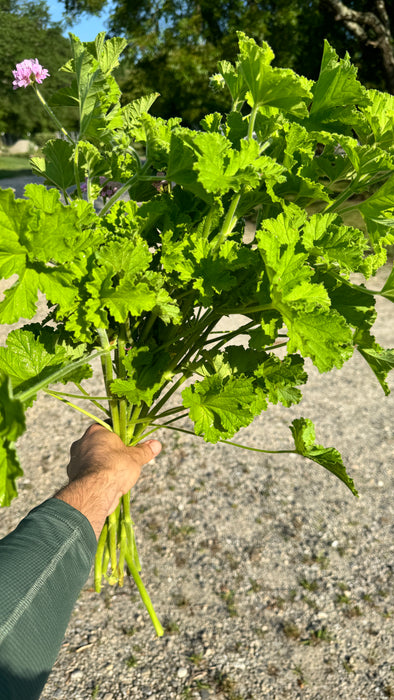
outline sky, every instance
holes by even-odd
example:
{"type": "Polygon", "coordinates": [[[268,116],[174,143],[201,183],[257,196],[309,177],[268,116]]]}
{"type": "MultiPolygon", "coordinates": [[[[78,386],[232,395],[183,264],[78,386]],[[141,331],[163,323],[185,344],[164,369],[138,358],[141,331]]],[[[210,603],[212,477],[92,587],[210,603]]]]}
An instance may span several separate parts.
{"type": "MultiPolygon", "coordinates": [[[[81,20],[69,27],[66,27],[63,33],[67,37],[69,32],[73,33],[82,41],[90,41],[94,40],[97,34],[102,31],[106,30],[106,19],[110,13],[110,8],[107,7],[99,17],[86,15],[82,16],[81,20]]],[[[46,0],[53,21],[61,21],[63,18],[64,4],[56,0],[46,0]]]]}

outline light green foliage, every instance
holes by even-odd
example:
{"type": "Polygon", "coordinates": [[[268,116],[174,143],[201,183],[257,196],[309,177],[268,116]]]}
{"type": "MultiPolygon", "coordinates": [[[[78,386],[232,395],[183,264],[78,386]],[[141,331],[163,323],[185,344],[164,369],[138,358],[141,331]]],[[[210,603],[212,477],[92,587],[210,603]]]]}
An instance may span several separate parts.
{"type": "Polygon", "coordinates": [[[321,445],[315,444],[315,432],[313,424],[309,419],[300,418],[293,421],[291,428],[297,453],[319,464],[334,474],[347,485],[354,495],[358,495],[357,491],[354,486],[353,480],[347,475],[340,453],[334,448],[325,448],[321,445]]]}
{"type": "Polygon", "coordinates": [[[7,506],[17,494],[16,483],[16,479],[23,474],[14,446],[14,441],[25,431],[25,420],[23,406],[21,402],[14,398],[10,379],[0,369],[0,503],[7,506]]]}
{"type": "MultiPolygon", "coordinates": [[[[10,334],[6,348],[0,348],[1,395],[1,502],[7,505],[15,494],[15,479],[20,473],[12,444],[24,428],[24,411],[43,388],[67,403],[69,396],[49,389],[54,382],[74,380],[81,400],[89,401],[79,382],[88,375],[89,360],[100,350],[109,408],[101,407],[124,442],[135,443],[158,428],[177,429],[176,422],[190,416],[195,434],[212,443],[229,440],[271,404],[290,406],[302,400],[301,386],[307,381],[304,358],[323,372],[342,367],[357,347],[388,394],[387,373],[394,367],[394,351],[381,348],[370,332],[376,317],[375,295],[394,300],[392,272],[381,290],[369,291],[364,284],[352,282],[354,272],[369,277],[386,261],[387,247],[393,243],[394,159],[388,134],[393,107],[391,97],[363,89],[353,66],[326,43],[319,80],[315,84],[287,70],[272,67],[272,49],[239,34],[240,53],[235,66],[222,61],[214,81],[230,90],[234,109],[227,114],[206,114],[201,131],[184,128],[176,118],[165,122],[146,113],[156,94],[121,108],[120,92],[111,74],[125,42],[100,36],[87,45],[72,37],[72,59],[65,67],[72,85],[58,94],[58,103],[75,105],[80,115],[80,142],[71,139],[51,141],[32,165],[53,188],[29,184],[24,200],[15,200],[11,190],[0,191],[0,271],[4,279],[17,275],[0,304],[0,321],[6,324],[34,317],[39,290],[46,296],[51,311],[41,324],[32,324],[10,334]],[[366,224],[362,230],[346,224],[346,210],[358,210],[366,224]],[[102,189],[117,181],[117,191],[105,195],[104,207],[97,211],[93,203],[102,189]],[[255,237],[245,239],[245,218],[257,220],[255,237]],[[223,319],[230,320],[230,331],[220,330],[223,319]],[[175,393],[187,379],[192,380],[187,388],[175,393]],[[79,185],[86,179],[85,199],[79,185]]],[[[110,523],[99,544],[96,586],[100,587],[102,560],[107,564],[110,547],[113,576],[123,580],[123,567],[116,568],[114,532],[120,533],[120,556],[138,581],[138,568],[127,505],[123,505],[110,523]]],[[[296,452],[327,468],[356,493],[337,450],[316,445],[312,422],[301,417],[292,424],[296,452]]],[[[92,397],[96,412],[101,405],[92,397]]]]}

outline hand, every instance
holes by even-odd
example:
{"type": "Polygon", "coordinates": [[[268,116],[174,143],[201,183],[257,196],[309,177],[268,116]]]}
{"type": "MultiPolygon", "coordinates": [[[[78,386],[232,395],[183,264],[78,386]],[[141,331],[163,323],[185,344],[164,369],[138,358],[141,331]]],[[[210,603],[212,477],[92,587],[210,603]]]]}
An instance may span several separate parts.
{"type": "Polygon", "coordinates": [[[67,467],[67,473],[70,481],[68,485],[54,496],[60,498],[79,510],[89,519],[98,539],[106,517],[115,510],[121,496],[129,491],[138,480],[142,466],[158,455],[161,449],[161,443],[156,440],[150,440],[133,447],[127,447],[116,434],[97,424],[93,424],[86,431],[82,437],[71,445],[70,452],[70,461],[67,467]]]}

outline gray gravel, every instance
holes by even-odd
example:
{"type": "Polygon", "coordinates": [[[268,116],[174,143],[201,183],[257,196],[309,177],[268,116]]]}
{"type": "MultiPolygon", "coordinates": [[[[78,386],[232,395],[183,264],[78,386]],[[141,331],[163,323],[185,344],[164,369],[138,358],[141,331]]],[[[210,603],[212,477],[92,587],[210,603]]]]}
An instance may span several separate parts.
{"type": "MultiPolygon", "coordinates": [[[[236,437],[245,444],[283,450],[291,446],[289,422],[302,415],[315,421],[318,442],[339,448],[361,494],[356,500],[343,484],[319,466],[293,455],[262,455],[223,445],[212,446],[185,434],[162,432],[163,453],[146,468],[134,491],[133,514],[145,582],[167,634],[157,640],[151,623],[130,581],[122,589],[105,586],[102,595],[93,593],[91,575],[78,599],[57,660],[42,696],[42,700],[131,699],[136,700],[202,699],[255,700],[263,699],[366,700],[394,697],[393,606],[393,509],[392,490],[394,457],[393,394],[386,399],[372,372],[357,354],[340,370],[321,375],[308,363],[309,378],[301,405],[290,409],[273,407],[236,437]]],[[[27,431],[18,444],[25,474],[19,481],[20,497],[0,513],[0,535],[6,535],[29,510],[64,484],[69,444],[87,427],[86,420],[49,397],[41,396],[30,411],[27,431]]],[[[393,305],[382,299],[377,300],[380,317],[374,328],[378,341],[387,346],[394,346],[393,305]]],[[[387,266],[370,285],[376,288],[390,272],[387,266]]],[[[93,381],[94,391],[101,391],[99,375],[93,381]]]]}

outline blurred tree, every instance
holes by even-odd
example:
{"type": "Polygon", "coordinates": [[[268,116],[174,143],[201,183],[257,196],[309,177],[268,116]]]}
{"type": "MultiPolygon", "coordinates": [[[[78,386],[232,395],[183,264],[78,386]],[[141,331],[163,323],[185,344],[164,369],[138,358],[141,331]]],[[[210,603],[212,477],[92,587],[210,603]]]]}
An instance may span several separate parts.
{"type": "Polygon", "coordinates": [[[112,8],[108,30],[110,34],[126,36],[130,42],[119,77],[126,98],[130,99],[147,92],[158,91],[161,95],[151,112],[164,117],[179,115],[189,124],[197,124],[204,108],[214,110],[224,105],[225,96],[213,94],[208,87],[208,76],[215,72],[217,61],[221,59],[234,60],[237,53],[237,30],[243,31],[259,43],[263,40],[268,41],[276,54],[275,65],[289,67],[311,78],[316,78],[319,71],[324,38],[328,39],[342,56],[348,50],[354,63],[358,66],[361,80],[369,86],[390,90],[391,84],[386,64],[382,59],[382,38],[376,28],[384,25],[387,53],[390,48],[393,56],[393,45],[388,18],[393,16],[394,0],[348,0],[346,6],[338,0],[182,0],[62,0],[69,13],[91,12],[96,13],[108,5],[112,8]],[[355,31],[355,27],[360,21],[363,31],[355,31]],[[339,7],[347,8],[345,15],[339,7]]]}
{"type": "MultiPolygon", "coordinates": [[[[0,78],[0,132],[17,137],[33,135],[39,132],[55,132],[56,128],[41,107],[31,88],[13,90],[12,84],[13,78],[12,71],[17,63],[27,58],[37,58],[44,67],[48,69],[51,77],[44,81],[40,89],[48,101],[54,91],[68,83],[69,77],[56,71],[70,58],[69,41],[62,34],[62,25],[51,23],[47,3],[41,0],[33,0],[25,2],[18,0],[0,0],[0,60],[2,67],[0,78]]],[[[75,128],[75,118],[68,110],[64,110],[61,115],[68,128],[75,128]]]]}
{"type": "Polygon", "coordinates": [[[376,0],[371,7],[371,2],[360,2],[344,4],[341,0],[325,0],[327,4],[335,13],[335,20],[343,24],[346,28],[365,49],[369,47],[379,50],[384,71],[387,90],[394,94],[394,38],[391,31],[390,22],[390,15],[393,20],[394,3],[389,0],[376,0]]]}

